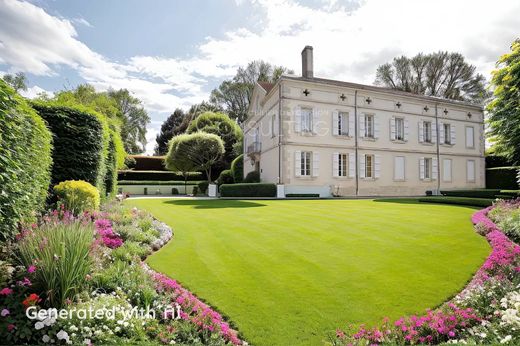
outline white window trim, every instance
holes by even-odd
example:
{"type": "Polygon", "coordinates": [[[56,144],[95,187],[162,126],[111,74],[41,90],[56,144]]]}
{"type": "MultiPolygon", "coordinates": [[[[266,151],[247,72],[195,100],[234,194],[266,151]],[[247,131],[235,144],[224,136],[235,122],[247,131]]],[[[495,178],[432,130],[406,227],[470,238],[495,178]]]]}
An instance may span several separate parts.
{"type": "Polygon", "coordinates": [[[467,160],[466,163],[466,181],[469,183],[476,183],[476,160],[467,160]],[[470,179],[468,173],[468,166],[470,162],[473,162],[473,179],[470,179]]]}
{"type": "Polygon", "coordinates": [[[465,126],[465,145],[467,149],[475,149],[475,130],[474,126],[465,126]],[[472,129],[473,138],[472,139],[472,146],[468,146],[467,143],[468,145],[467,129],[470,128],[472,129]]]}
{"type": "Polygon", "coordinates": [[[402,182],[406,181],[406,156],[398,155],[400,156],[394,156],[394,165],[393,180],[397,182],[402,182]],[[396,160],[398,157],[403,158],[403,178],[397,178],[396,175],[396,160]]]}
{"type": "Polygon", "coordinates": [[[453,180],[453,160],[448,158],[444,158],[442,161],[442,181],[444,182],[451,183],[453,180]],[[450,174],[449,179],[447,179],[445,174],[445,169],[446,161],[449,161],[450,163],[450,174]]]}

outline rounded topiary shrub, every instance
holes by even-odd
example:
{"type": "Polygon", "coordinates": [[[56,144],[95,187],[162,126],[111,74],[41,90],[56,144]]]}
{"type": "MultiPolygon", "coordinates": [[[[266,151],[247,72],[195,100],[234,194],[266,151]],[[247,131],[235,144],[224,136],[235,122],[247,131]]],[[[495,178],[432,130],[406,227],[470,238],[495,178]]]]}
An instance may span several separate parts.
{"type": "Polygon", "coordinates": [[[231,166],[231,170],[233,177],[235,183],[240,183],[242,182],[244,178],[243,173],[243,154],[241,154],[232,161],[231,166]]]}
{"type": "Polygon", "coordinates": [[[228,184],[233,184],[235,181],[231,170],[225,170],[221,172],[219,177],[217,180],[217,185],[228,184]]]}
{"type": "Polygon", "coordinates": [[[245,183],[259,183],[260,181],[260,173],[257,171],[253,171],[249,172],[243,181],[245,183]]]}
{"type": "Polygon", "coordinates": [[[100,197],[99,190],[88,182],[82,181],[78,181],[69,180],[60,183],[54,187],[54,192],[59,199],[59,202],[63,204],[66,209],[76,214],[86,211],[98,209],[100,204],[100,197]]]}

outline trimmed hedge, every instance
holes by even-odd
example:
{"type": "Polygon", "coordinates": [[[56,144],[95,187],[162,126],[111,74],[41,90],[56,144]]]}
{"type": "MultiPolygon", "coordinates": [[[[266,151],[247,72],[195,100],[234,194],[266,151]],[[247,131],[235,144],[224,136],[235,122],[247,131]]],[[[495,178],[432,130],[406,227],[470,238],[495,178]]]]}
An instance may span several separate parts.
{"type": "Polygon", "coordinates": [[[445,196],[460,197],[481,198],[485,198],[494,199],[497,194],[500,194],[500,189],[467,189],[465,190],[440,190],[441,194],[445,196]]]}
{"type": "MultiPolygon", "coordinates": [[[[148,181],[144,180],[140,181],[122,180],[118,182],[118,185],[156,185],[160,186],[169,185],[183,185],[186,183],[183,181],[177,181],[179,180],[171,181],[148,181]]],[[[189,181],[185,184],[188,185],[197,185],[203,181],[189,181]]]]}
{"type": "Polygon", "coordinates": [[[72,211],[74,214],[78,215],[86,211],[91,211],[99,209],[100,203],[100,195],[97,188],[85,181],[70,181],[61,182],[55,186],[53,190],[58,197],[60,202],[65,206],[66,210],[72,211]]]}
{"type": "Polygon", "coordinates": [[[433,197],[423,197],[418,199],[419,202],[433,203],[446,204],[461,205],[481,207],[487,207],[492,205],[495,199],[480,198],[458,197],[437,197],[431,196],[433,197]]]}
{"type": "Polygon", "coordinates": [[[235,182],[232,171],[230,170],[223,170],[220,174],[216,182],[219,186],[223,184],[231,184],[235,183],[235,182]]]}
{"type": "Polygon", "coordinates": [[[297,193],[293,194],[286,194],[285,197],[292,198],[319,198],[320,196],[319,194],[307,193],[297,193]]]}
{"type": "Polygon", "coordinates": [[[243,182],[244,177],[243,172],[243,154],[241,154],[232,161],[231,166],[231,170],[234,180],[235,183],[239,183],[243,182]]]}
{"type": "MultiPolygon", "coordinates": [[[[118,181],[127,180],[136,181],[140,180],[153,181],[167,181],[180,180],[184,181],[184,177],[180,172],[162,171],[142,171],[126,170],[122,170],[118,172],[118,181]]],[[[199,172],[191,172],[188,177],[187,181],[199,181],[205,178],[203,174],[199,172]]]]}
{"type": "Polygon", "coordinates": [[[225,184],[221,185],[220,190],[221,197],[276,197],[276,185],[271,183],[241,183],[239,184],[225,184]]]}
{"type": "Polygon", "coordinates": [[[156,156],[134,155],[130,155],[127,157],[135,159],[135,163],[132,168],[136,170],[145,171],[168,171],[165,167],[165,156],[156,156]]]}
{"type": "Polygon", "coordinates": [[[31,220],[35,211],[39,211],[43,209],[48,192],[50,181],[51,152],[52,148],[51,144],[52,140],[51,134],[41,117],[19,96],[0,78],[0,239],[5,240],[13,237],[19,222],[31,220]]]}
{"type": "Polygon", "coordinates": [[[243,181],[245,183],[259,183],[260,181],[260,174],[259,172],[255,170],[248,173],[243,181]]]}
{"type": "Polygon", "coordinates": [[[503,189],[507,189],[514,190],[520,188],[517,180],[517,176],[519,168],[517,167],[497,167],[486,169],[486,188],[503,189]]]}
{"type": "Polygon", "coordinates": [[[107,163],[109,154],[110,138],[109,127],[105,117],[83,107],[66,107],[55,103],[33,102],[32,106],[47,123],[53,135],[54,141],[52,176],[51,180],[53,185],[66,180],[83,180],[97,187],[101,195],[105,196],[105,176],[107,172],[107,163]]]}

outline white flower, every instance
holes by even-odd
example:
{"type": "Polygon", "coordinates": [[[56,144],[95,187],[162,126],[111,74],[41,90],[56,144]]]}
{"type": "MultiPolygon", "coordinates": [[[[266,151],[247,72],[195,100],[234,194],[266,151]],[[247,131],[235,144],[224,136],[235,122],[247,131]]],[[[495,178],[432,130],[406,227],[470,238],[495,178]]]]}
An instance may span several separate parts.
{"type": "Polygon", "coordinates": [[[73,326],[70,326],[69,330],[72,332],[78,331],[78,329],[75,325],[71,325],[73,326]]]}
{"type": "Polygon", "coordinates": [[[84,339],[83,342],[83,344],[90,345],[91,345],[91,340],[89,339],[84,339]]]}
{"type": "Polygon", "coordinates": [[[507,335],[507,336],[500,340],[500,343],[505,344],[503,343],[508,343],[512,338],[512,336],[511,335],[507,335]]]}
{"type": "Polygon", "coordinates": [[[42,340],[44,343],[48,343],[50,341],[50,337],[48,335],[44,335],[42,338],[42,340]]]}
{"type": "Polygon", "coordinates": [[[67,332],[63,330],[61,330],[56,334],[58,335],[56,335],[59,340],[64,340],[68,341],[69,337],[67,332]]]}
{"type": "Polygon", "coordinates": [[[43,322],[36,322],[35,325],[35,329],[38,330],[42,329],[45,326],[43,322]]]}

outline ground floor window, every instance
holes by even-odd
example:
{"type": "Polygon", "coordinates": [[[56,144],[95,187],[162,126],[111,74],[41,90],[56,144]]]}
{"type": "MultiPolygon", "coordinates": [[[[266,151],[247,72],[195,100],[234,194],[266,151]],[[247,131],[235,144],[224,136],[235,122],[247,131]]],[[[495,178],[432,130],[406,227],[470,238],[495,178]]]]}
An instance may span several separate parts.
{"type": "Polygon", "coordinates": [[[374,160],[373,155],[365,155],[365,177],[368,178],[373,178],[374,176],[374,160]]]}
{"type": "Polygon", "coordinates": [[[348,165],[348,154],[339,154],[338,157],[338,176],[342,177],[346,177],[348,174],[348,169],[347,171],[348,165]]]}
{"type": "Polygon", "coordinates": [[[467,163],[467,181],[470,182],[475,182],[476,179],[475,174],[475,161],[473,160],[468,160],[467,163]]]}
{"type": "Polygon", "coordinates": [[[300,175],[303,176],[310,176],[311,174],[311,152],[307,152],[303,151],[301,153],[301,162],[300,175]]]}

